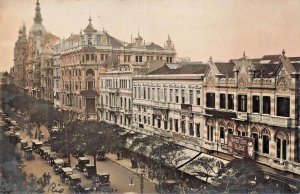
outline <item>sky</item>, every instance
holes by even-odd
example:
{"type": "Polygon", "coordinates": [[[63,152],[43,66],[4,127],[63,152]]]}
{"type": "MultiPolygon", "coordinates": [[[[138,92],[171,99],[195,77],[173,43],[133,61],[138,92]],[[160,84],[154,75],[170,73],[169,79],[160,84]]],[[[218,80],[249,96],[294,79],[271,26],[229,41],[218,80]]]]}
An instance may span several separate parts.
{"type": "MultiPolygon", "coordinates": [[[[66,38],[72,34],[77,34],[87,26],[89,15],[91,15],[93,26],[99,30],[105,29],[111,35],[121,40],[130,42],[132,34],[134,39],[139,32],[146,42],[154,42],[163,46],[169,34],[175,46],[178,57],[189,57],[193,60],[207,62],[210,56],[216,61],[227,61],[232,58],[242,57],[244,50],[249,58],[256,58],[268,54],[280,54],[284,48],[287,56],[300,56],[300,0],[180,0],[40,0],[42,19],[47,31],[61,38],[66,38]]],[[[0,71],[9,70],[13,65],[13,48],[18,36],[19,27],[25,22],[28,31],[32,25],[35,12],[35,6],[36,0],[0,0],[0,71]]]]}

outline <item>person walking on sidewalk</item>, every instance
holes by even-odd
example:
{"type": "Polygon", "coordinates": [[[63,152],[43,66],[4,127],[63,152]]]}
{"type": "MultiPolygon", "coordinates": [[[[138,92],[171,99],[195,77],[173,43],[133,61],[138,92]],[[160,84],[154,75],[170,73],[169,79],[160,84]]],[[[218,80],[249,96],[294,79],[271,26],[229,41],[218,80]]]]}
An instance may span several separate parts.
{"type": "Polygon", "coordinates": [[[47,183],[50,184],[51,176],[49,172],[48,171],[47,178],[47,183]]]}

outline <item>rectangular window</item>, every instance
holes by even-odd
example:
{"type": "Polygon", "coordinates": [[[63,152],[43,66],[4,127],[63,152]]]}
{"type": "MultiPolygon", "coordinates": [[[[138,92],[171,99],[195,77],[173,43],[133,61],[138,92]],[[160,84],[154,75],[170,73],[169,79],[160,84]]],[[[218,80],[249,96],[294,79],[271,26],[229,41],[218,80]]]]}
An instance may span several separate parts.
{"type": "Polygon", "coordinates": [[[253,113],[260,113],[260,100],[259,96],[253,96],[252,99],[252,109],[253,113]]]}
{"type": "Polygon", "coordinates": [[[139,56],[139,62],[142,62],[142,56],[139,56]]]}
{"type": "Polygon", "coordinates": [[[175,89],[175,96],[176,100],[175,98],[176,103],[179,103],[179,93],[178,89],[175,89]]]}
{"type": "Polygon", "coordinates": [[[277,140],[276,144],[277,144],[276,148],[276,152],[277,154],[276,153],[277,158],[281,158],[280,154],[281,156],[281,139],[275,139],[277,140]]]}
{"type": "Polygon", "coordinates": [[[136,56],[136,60],[134,61],[139,62],[139,56],[136,56]]]}
{"type": "Polygon", "coordinates": [[[238,95],[238,111],[243,112],[247,112],[247,95],[238,95]]]}
{"type": "Polygon", "coordinates": [[[181,96],[182,100],[181,103],[184,104],[185,104],[185,90],[181,90],[181,96]]]}
{"type": "Polygon", "coordinates": [[[200,123],[196,123],[195,126],[196,124],[196,137],[200,137],[200,123]]]}
{"type": "Polygon", "coordinates": [[[195,91],[191,90],[189,92],[189,102],[192,106],[194,102],[194,92],[195,91]]]}
{"type": "Polygon", "coordinates": [[[179,128],[178,123],[178,119],[174,119],[175,126],[175,130],[177,133],[179,128]]]}
{"type": "Polygon", "coordinates": [[[206,93],[206,107],[213,108],[215,108],[215,93],[206,93]]]}
{"type": "Polygon", "coordinates": [[[165,119],[164,124],[164,128],[166,131],[168,127],[168,123],[165,119]]]}
{"type": "Polygon", "coordinates": [[[193,123],[189,123],[189,134],[190,136],[194,136],[194,127],[193,123]]]}
{"type": "Polygon", "coordinates": [[[165,87],[164,92],[164,102],[167,102],[167,89],[165,87]]]}
{"type": "Polygon", "coordinates": [[[184,135],[186,132],[186,130],[185,121],[183,121],[185,120],[181,121],[181,130],[184,135]]]}
{"type": "Polygon", "coordinates": [[[197,105],[201,105],[201,101],[200,98],[201,100],[200,94],[200,90],[198,90],[196,91],[197,99],[197,105]]]}
{"type": "Polygon", "coordinates": [[[155,99],[155,88],[152,88],[152,101],[156,100],[155,99]]]}
{"type": "Polygon", "coordinates": [[[148,90],[147,93],[148,91],[147,96],[148,94],[148,100],[150,100],[150,88],[146,89],[148,90]]]}
{"type": "Polygon", "coordinates": [[[225,131],[224,127],[220,127],[220,139],[224,139],[225,137],[225,131]]]}
{"type": "Polygon", "coordinates": [[[228,109],[230,110],[234,110],[234,95],[232,94],[228,94],[228,100],[227,98],[228,104],[228,109]]]}
{"type": "Polygon", "coordinates": [[[288,117],[290,116],[290,98],[288,97],[277,97],[277,116],[288,117]]]}
{"type": "Polygon", "coordinates": [[[171,117],[169,121],[170,130],[173,131],[173,119],[171,117]]]}
{"type": "Polygon", "coordinates": [[[271,107],[271,103],[270,96],[263,96],[263,114],[270,114],[271,107]]]}
{"type": "Polygon", "coordinates": [[[220,108],[222,109],[226,109],[226,99],[225,94],[221,93],[220,96],[220,108]]]}
{"type": "Polygon", "coordinates": [[[169,93],[170,91],[169,96],[170,98],[169,99],[172,104],[173,100],[173,89],[170,89],[169,93]]]}
{"type": "Polygon", "coordinates": [[[137,97],[136,92],[137,94],[137,89],[138,88],[134,87],[134,97],[135,99],[137,97]]]}
{"type": "Polygon", "coordinates": [[[159,103],[160,99],[160,88],[157,88],[157,100],[159,103]]]}

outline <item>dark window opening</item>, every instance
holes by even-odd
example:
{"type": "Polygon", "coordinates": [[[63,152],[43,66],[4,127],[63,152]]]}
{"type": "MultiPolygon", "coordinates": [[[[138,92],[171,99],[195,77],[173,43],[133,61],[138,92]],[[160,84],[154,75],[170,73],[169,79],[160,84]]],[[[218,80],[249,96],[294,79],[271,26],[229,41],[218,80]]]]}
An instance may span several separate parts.
{"type": "Polygon", "coordinates": [[[178,123],[178,119],[173,120],[175,121],[175,130],[177,133],[179,128],[178,123]]]}
{"type": "Polygon", "coordinates": [[[213,108],[215,108],[215,93],[206,93],[206,107],[213,108]]]}
{"type": "Polygon", "coordinates": [[[253,111],[252,109],[253,113],[260,113],[260,101],[259,96],[253,96],[253,100],[252,98],[253,102],[253,105],[252,103],[253,111]]]}
{"type": "Polygon", "coordinates": [[[181,121],[181,131],[184,135],[186,132],[185,121],[181,121]]]}
{"type": "Polygon", "coordinates": [[[263,144],[263,153],[268,154],[269,154],[269,136],[265,135],[262,136],[263,144]]]}
{"type": "Polygon", "coordinates": [[[290,115],[290,98],[286,97],[277,97],[277,116],[289,117],[290,115]]]}
{"type": "Polygon", "coordinates": [[[225,132],[224,127],[220,127],[220,139],[224,139],[225,137],[225,132]]]}
{"type": "Polygon", "coordinates": [[[254,147],[255,151],[257,151],[258,153],[259,141],[258,143],[259,137],[257,133],[253,133],[252,136],[255,140],[254,139],[255,143],[254,141],[254,147]]]}
{"type": "Polygon", "coordinates": [[[269,96],[263,96],[263,114],[270,114],[271,106],[271,101],[269,96]]]}
{"type": "Polygon", "coordinates": [[[196,136],[199,137],[200,137],[200,124],[198,122],[196,125],[196,136]]]}
{"type": "Polygon", "coordinates": [[[226,109],[226,101],[225,94],[220,94],[220,108],[222,109],[226,109]]]}
{"type": "Polygon", "coordinates": [[[189,123],[189,132],[191,136],[194,136],[194,130],[193,123],[189,123]]]}

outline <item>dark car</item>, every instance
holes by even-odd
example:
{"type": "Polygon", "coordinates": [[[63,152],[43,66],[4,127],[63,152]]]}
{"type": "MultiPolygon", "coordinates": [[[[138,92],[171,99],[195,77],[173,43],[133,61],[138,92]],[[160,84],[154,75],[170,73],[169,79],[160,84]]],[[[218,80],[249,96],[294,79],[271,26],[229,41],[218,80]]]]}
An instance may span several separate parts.
{"type": "Polygon", "coordinates": [[[97,160],[105,160],[106,159],[105,155],[105,151],[101,150],[100,152],[100,149],[97,153],[97,160]]]}
{"type": "Polygon", "coordinates": [[[24,150],[24,156],[27,160],[31,160],[35,159],[35,158],[32,152],[33,151],[31,147],[25,147],[24,150]]]}
{"type": "Polygon", "coordinates": [[[73,156],[77,158],[77,159],[81,157],[84,157],[85,156],[85,152],[80,150],[76,151],[73,153],[73,156]]]}
{"type": "Polygon", "coordinates": [[[89,164],[90,160],[86,157],[81,157],[79,158],[78,159],[78,165],[77,163],[76,167],[79,171],[83,171],[83,169],[87,166],[85,165],[89,164]]]}
{"type": "Polygon", "coordinates": [[[110,175],[108,173],[102,172],[104,173],[98,173],[94,176],[93,181],[94,186],[96,191],[101,192],[108,193],[106,192],[111,192],[112,189],[110,187],[110,175]]]}
{"type": "Polygon", "coordinates": [[[77,185],[81,183],[81,178],[79,174],[71,174],[69,175],[68,176],[68,181],[69,187],[72,191],[73,190],[77,187],[77,185]]]}
{"type": "Polygon", "coordinates": [[[26,140],[22,140],[20,141],[21,145],[21,150],[25,150],[23,149],[28,146],[28,141],[26,140]]]}
{"type": "Polygon", "coordinates": [[[40,148],[44,145],[43,144],[42,142],[37,140],[33,140],[32,143],[32,147],[33,151],[38,152],[39,152],[40,148]]]}
{"type": "Polygon", "coordinates": [[[53,152],[50,152],[47,158],[48,163],[52,166],[54,165],[54,160],[57,159],[57,153],[53,152]]]}
{"type": "Polygon", "coordinates": [[[95,166],[92,164],[86,164],[86,166],[83,171],[85,176],[88,178],[93,178],[96,174],[96,166],[95,166]]]}

